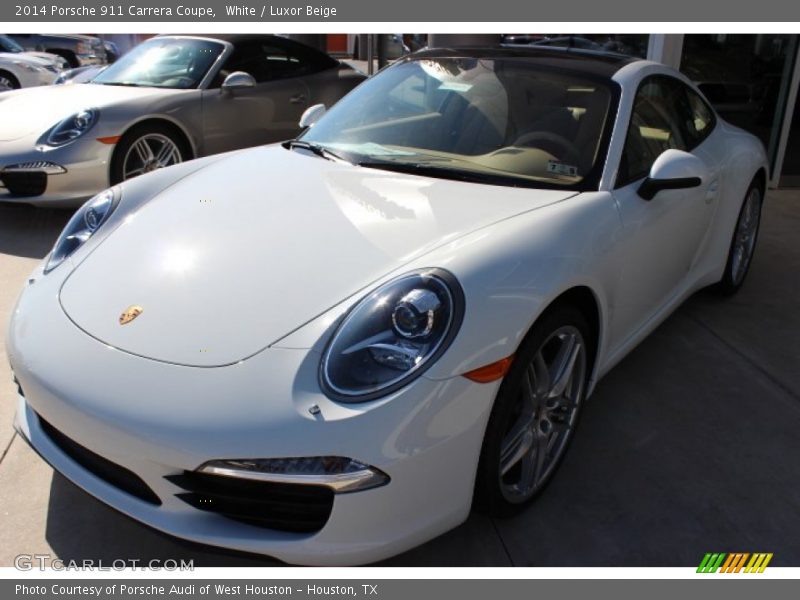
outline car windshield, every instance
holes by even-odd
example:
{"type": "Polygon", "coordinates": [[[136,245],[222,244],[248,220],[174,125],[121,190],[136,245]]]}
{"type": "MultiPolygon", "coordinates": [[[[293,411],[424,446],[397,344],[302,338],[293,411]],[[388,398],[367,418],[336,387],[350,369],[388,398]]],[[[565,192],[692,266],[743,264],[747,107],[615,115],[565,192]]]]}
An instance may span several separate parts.
{"type": "Polygon", "coordinates": [[[11,38],[5,35],[0,35],[0,51],[4,52],[15,53],[20,53],[24,51],[24,48],[11,38]]]}
{"type": "Polygon", "coordinates": [[[395,64],[358,87],[301,136],[301,140],[364,166],[442,177],[498,184],[582,189],[582,182],[604,163],[605,150],[603,140],[612,101],[611,82],[552,70],[523,59],[426,58],[395,64]]]}
{"type": "Polygon", "coordinates": [[[184,89],[197,88],[224,49],[224,45],[215,41],[187,38],[155,38],[140,44],[116,62],[109,66],[91,82],[96,84],[184,89]]]}

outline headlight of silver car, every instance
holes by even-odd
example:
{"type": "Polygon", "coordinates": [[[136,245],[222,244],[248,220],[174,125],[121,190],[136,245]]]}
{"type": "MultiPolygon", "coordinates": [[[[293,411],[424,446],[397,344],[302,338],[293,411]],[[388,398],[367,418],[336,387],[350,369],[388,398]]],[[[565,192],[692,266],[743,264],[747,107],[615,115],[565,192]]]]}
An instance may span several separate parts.
{"type": "Polygon", "coordinates": [[[72,217],[60,235],[54,246],[44,270],[45,274],[53,270],[85,243],[108,219],[119,203],[120,194],[118,188],[112,188],[97,195],[85,203],[72,217]]]}
{"type": "Polygon", "coordinates": [[[24,61],[18,61],[16,60],[12,62],[17,66],[27,71],[32,73],[36,73],[40,72],[44,70],[43,68],[24,61]]]}
{"type": "Polygon", "coordinates": [[[98,114],[98,109],[87,109],[74,114],[58,123],[51,131],[47,138],[47,144],[51,146],[58,146],[63,145],[81,136],[91,129],[97,120],[98,114]]]}
{"type": "Polygon", "coordinates": [[[427,370],[447,348],[457,333],[463,317],[464,295],[459,283],[451,273],[440,269],[428,269],[410,273],[389,281],[358,302],[348,313],[333,335],[323,355],[320,367],[320,380],[322,388],[329,397],[344,402],[362,402],[386,395],[404,386],[427,370]]]}

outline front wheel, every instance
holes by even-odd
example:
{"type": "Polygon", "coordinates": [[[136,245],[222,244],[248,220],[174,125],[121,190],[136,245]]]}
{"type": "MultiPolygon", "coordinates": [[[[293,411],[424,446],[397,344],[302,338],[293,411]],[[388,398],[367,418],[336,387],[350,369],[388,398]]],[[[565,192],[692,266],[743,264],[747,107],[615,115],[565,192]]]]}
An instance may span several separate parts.
{"type": "Polygon", "coordinates": [[[188,149],[182,139],[170,128],[157,125],[146,125],[133,129],[124,135],[120,141],[115,151],[111,169],[111,179],[113,185],[146,173],[182,162],[190,158],[188,149]]]}
{"type": "Polygon", "coordinates": [[[588,327],[581,313],[572,307],[562,307],[547,313],[537,322],[515,357],[514,362],[499,391],[489,420],[479,463],[475,493],[476,508],[494,515],[506,515],[515,512],[538,495],[550,481],[564,456],[576,427],[586,392],[589,369],[588,327]]]}
{"type": "Polygon", "coordinates": [[[716,291],[724,295],[731,295],[739,290],[749,270],[758,236],[763,200],[762,188],[758,182],[754,181],[749,188],[742,204],[732,238],[725,269],[722,279],[715,287],[716,291]]]}
{"type": "Polygon", "coordinates": [[[0,92],[15,90],[21,87],[19,82],[13,74],[4,71],[0,71],[0,92]]]}

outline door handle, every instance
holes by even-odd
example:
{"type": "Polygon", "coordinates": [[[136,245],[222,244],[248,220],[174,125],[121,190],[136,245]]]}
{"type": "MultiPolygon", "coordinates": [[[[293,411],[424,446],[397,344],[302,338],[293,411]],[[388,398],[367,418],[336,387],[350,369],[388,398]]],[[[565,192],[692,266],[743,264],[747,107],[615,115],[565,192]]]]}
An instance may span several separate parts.
{"type": "Polygon", "coordinates": [[[298,94],[296,95],[291,97],[289,101],[290,103],[295,104],[300,104],[304,102],[305,102],[306,98],[305,94],[298,94]]]}

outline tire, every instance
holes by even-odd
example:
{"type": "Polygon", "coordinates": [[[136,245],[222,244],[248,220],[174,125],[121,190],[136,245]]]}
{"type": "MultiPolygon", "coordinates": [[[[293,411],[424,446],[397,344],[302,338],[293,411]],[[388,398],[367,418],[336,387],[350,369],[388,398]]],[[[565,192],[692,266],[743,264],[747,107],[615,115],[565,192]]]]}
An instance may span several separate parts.
{"type": "Polygon", "coordinates": [[[191,152],[187,143],[182,134],[178,133],[175,128],[165,125],[153,123],[134,127],[125,134],[117,144],[111,163],[110,178],[112,185],[154,170],[182,162],[191,158],[191,152]]]}
{"type": "Polygon", "coordinates": [[[723,277],[712,289],[717,293],[728,296],[735,294],[741,287],[748,273],[752,260],[759,233],[764,192],[760,181],[757,177],[751,184],[742,202],[732,237],[723,277]]]}
{"type": "Polygon", "coordinates": [[[19,81],[17,79],[13,74],[6,71],[0,71],[0,92],[20,89],[21,86],[19,81]]]}
{"type": "Polygon", "coordinates": [[[46,52],[57,55],[65,59],[71,69],[78,68],[82,65],[77,58],[76,54],[68,50],[58,49],[47,49],[46,52]]]}
{"type": "Polygon", "coordinates": [[[507,516],[516,513],[536,498],[551,480],[566,453],[577,426],[585,398],[592,357],[591,334],[586,320],[580,311],[570,306],[561,306],[547,311],[535,324],[516,354],[513,364],[501,385],[487,427],[477,471],[474,504],[477,509],[493,516],[507,516]],[[528,447],[526,454],[520,455],[528,447]]]}

